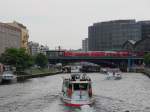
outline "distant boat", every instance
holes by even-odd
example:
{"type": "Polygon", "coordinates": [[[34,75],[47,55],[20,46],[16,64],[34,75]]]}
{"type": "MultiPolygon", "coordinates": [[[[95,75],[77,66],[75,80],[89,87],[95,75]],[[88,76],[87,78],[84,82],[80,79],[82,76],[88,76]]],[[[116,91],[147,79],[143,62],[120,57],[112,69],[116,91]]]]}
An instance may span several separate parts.
{"type": "Polygon", "coordinates": [[[107,70],[106,68],[101,68],[100,72],[106,75],[108,71],[107,70]]]}
{"type": "Polygon", "coordinates": [[[122,77],[120,73],[116,73],[115,76],[115,80],[119,80],[123,78],[122,77]]]}
{"type": "Polygon", "coordinates": [[[81,74],[83,75],[76,73],[72,74],[69,78],[64,78],[63,80],[62,93],[61,98],[62,100],[65,104],[67,106],[79,107],[85,105],[90,105],[94,103],[95,101],[95,100],[92,93],[92,87],[91,83],[92,85],[91,79],[85,74],[81,74]]]}
{"type": "Polygon", "coordinates": [[[113,73],[111,72],[107,72],[107,76],[106,79],[111,80],[109,79],[114,79],[113,73]]]}
{"type": "Polygon", "coordinates": [[[3,68],[3,64],[0,63],[0,84],[2,82],[2,78],[3,68]]]}
{"type": "Polygon", "coordinates": [[[0,73],[0,84],[2,81],[2,75],[0,73]]]}
{"type": "Polygon", "coordinates": [[[16,77],[13,73],[12,71],[4,71],[2,75],[2,82],[9,81],[10,82],[14,80],[15,78],[16,80],[16,77]]]}
{"type": "Polygon", "coordinates": [[[114,80],[118,80],[122,79],[121,73],[119,69],[110,69],[107,71],[107,75],[106,79],[110,80],[110,79],[114,80]]]}
{"type": "Polygon", "coordinates": [[[81,68],[81,66],[71,66],[71,73],[79,73],[81,68]]]}

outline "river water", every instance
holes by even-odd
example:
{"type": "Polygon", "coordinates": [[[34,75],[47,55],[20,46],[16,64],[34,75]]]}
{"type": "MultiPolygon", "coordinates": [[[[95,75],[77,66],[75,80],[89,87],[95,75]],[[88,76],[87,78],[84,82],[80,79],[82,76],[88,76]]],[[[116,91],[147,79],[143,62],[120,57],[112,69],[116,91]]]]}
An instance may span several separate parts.
{"type": "Polygon", "coordinates": [[[67,74],[63,74],[52,76],[41,78],[36,78],[28,80],[24,82],[4,85],[0,85],[0,112],[123,112],[127,111],[132,112],[150,112],[150,79],[147,77],[141,74],[137,73],[123,73],[123,78],[120,80],[106,80],[106,76],[104,74],[96,73],[90,73],[92,74],[88,74],[91,78],[93,82],[93,92],[95,96],[96,100],[95,104],[91,107],[85,108],[79,109],[81,108],[73,108],[64,106],[62,101],[60,99],[60,95],[62,84],[62,76],[64,76],[67,74]]]}

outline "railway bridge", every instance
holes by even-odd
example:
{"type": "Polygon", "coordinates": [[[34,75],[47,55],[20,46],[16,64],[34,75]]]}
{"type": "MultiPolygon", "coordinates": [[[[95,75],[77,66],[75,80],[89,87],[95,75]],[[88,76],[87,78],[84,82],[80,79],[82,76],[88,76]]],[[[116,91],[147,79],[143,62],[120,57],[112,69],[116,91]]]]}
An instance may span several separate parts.
{"type": "Polygon", "coordinates": [[[139,56],[65,56],[61,54],[62,55],[58,54],[60,55],[56,54],[58,55],[54,54],[56,55],[52,54],[54,55],[48,55],[47,54],[48,58],[50,64],[63,63],[61,64],[66,65],[70,63],[81,62],[89,62],[97,64],[103,67],[117,67],[125,69],[129,68],[129,69],[134,66],[141,65],[143,62],[143,57],[139,56]]]}

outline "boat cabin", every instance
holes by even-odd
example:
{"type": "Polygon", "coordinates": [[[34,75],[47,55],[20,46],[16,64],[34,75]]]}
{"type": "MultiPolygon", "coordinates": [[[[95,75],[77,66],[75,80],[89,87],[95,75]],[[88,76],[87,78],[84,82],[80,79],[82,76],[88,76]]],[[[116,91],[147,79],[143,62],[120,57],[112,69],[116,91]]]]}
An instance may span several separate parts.
{"type": "Polygon", "coordinates": [[[82,98],[86,99],[90,97],[92,97],[92,93],[91,80],[86,74],[81,75],[79,74],[72,74],[70,78],[64,79],[63,83],[63,87],[62,90],[65,96],[68,97],[76,99],[84,99],[82,98]]]}

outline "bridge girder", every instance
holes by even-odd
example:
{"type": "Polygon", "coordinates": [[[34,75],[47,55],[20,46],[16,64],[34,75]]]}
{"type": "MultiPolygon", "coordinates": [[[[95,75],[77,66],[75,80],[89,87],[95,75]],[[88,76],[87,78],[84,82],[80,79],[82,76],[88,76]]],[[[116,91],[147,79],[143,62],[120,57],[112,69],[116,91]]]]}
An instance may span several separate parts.
{"type": "Polygon", "coordinates": [[[109,66],[113,66],[111,65],[116,66],[118,67],[124,65],[122,66],[130,67],[134,64],[140,62],[142,63],[143,62],[143,58],[139,57],[51,57],[50,59],[49,57],[49,62],[53,64],[60,63],[64,64],[65,65],[69,63],[79,62],[83,62],[83,61],[87,62],[91,62],[102,66],[107,66],[105,65],[109,66]]]}

